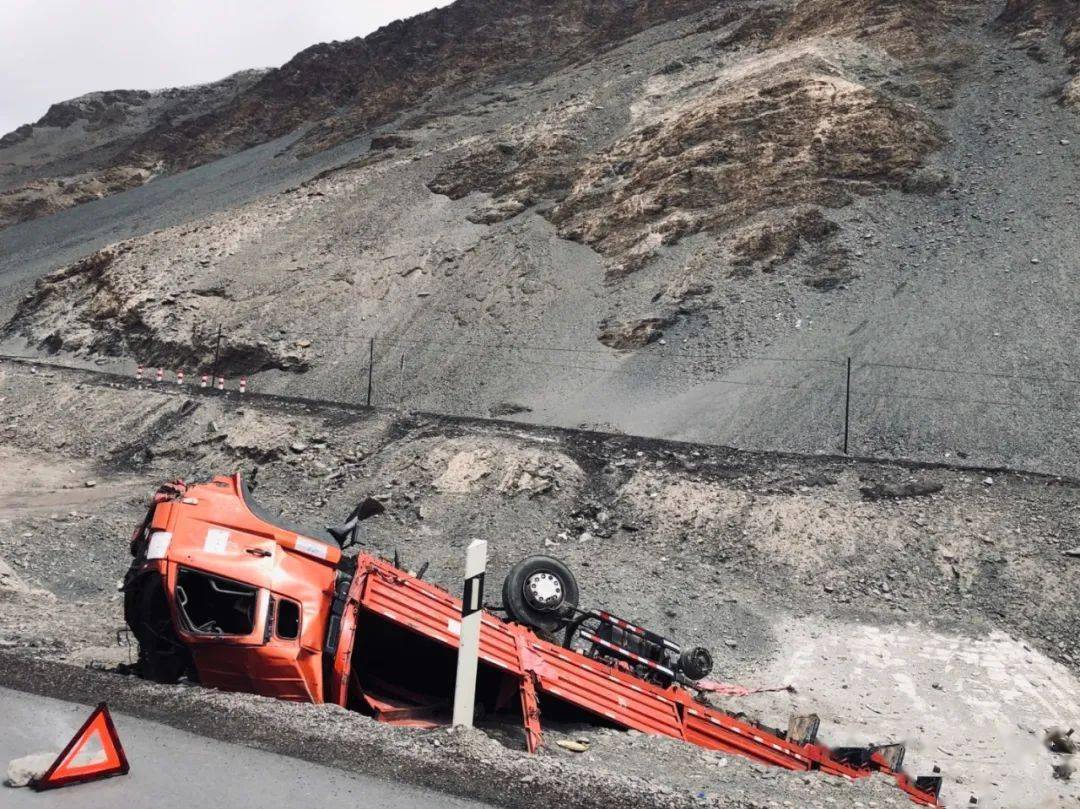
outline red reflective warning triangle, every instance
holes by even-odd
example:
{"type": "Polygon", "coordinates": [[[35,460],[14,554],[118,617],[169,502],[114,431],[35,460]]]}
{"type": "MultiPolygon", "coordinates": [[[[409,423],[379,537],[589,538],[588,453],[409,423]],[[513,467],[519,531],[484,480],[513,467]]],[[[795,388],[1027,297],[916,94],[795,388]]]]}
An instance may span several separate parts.
{"type": "Polygon", "coordinates": [[[127,773],[129,765],[105,702],[100,704],[95,710],[45,773],[30,784],[34,789],[40,791],[127,773]]]}

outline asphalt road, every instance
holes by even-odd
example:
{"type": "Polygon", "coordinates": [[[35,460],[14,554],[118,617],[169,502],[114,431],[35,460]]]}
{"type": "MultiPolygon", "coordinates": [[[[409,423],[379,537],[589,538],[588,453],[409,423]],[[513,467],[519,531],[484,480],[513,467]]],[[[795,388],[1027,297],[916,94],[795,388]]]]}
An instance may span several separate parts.
{"type": "MultiPolygon", "coordinates": [[[[130,774],[44,793],[0,787],[0,807],[107,809],[123,806],[153,805],[157,809],[189,809],[197,805],[227,806],[236,809],[316,805],[402,809],[479,809],[487,805],[463,800],[424,789],[357,775],[267,752],[217,741],[115,712],[113,718],[131,766],[130,774]]],[[[6,771],[6,762],[34,752],[59,751],[90,714],[91,707],[0,688],[0,762],[6,771]]]]}

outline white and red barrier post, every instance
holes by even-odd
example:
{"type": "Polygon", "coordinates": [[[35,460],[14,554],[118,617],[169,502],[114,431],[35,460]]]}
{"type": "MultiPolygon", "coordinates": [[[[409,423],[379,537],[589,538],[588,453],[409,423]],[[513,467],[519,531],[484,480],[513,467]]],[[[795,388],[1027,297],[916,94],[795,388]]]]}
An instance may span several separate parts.
{"type": "Polygon", "coordinates": [[[207,388],[209,381],[209,376],[207,373],[203,373],[201,377],[200,388],[207,388]]]}
{"type": "Polygon", "coordinates": [[[136,381],[142,381],[143,378],[144,368],[141,364],[137,366],[136,375],[135,374],[136,381]]]}
{"type": "Polygon", "coordinates": [[[224,377],[220,376],[217,379],[217,384],[216,386],[217,390],[224,390],[225,386],[225,381],[224,377]]]}
{"type": "Polygon", "coordinates": [[[246,391],[247,383],[246,376],[241,376],[239,384],[239,392],[243,395],[246,391]]]}
{"type": "Polygon", "coordinates": [[[177,370],[176,381],[179,386],[184,384],[185,373],[183,369],[177,370]]]}
{"type": "Polygon", "coordinates": [[[159,367],[156,372],[156,382],[161,383],[163,380],[163,374],[164,376],[163,368],[159,367]]]}

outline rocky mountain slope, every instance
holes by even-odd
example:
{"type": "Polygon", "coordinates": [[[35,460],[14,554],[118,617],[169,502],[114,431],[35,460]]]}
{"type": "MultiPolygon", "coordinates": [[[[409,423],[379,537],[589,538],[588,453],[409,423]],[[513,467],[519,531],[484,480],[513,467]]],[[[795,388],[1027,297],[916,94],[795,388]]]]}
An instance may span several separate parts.
{"type": "Polygon", "coordinates": [[[1069,62],[1071,79],[1067,79],[1061,90],[1060,97],[1063,104],[1080,111],[1080,4],[1073,0],[1009,0],[999,19],[1001,23],[1017,33],[1019,39],[1028,43],[1029,52],[1035,59],[1044,58],[1041,41],[1060,32],[1061,46],[1069,62]]]}
{"type": "MultiPolygon", "coordinates": [[[[551,552],[577,571],[586,598],[681,640],[711,646],[722,679],[795,689],[723,703],[775,723],[805,710],[823,715],[822,737],[837,745],[906,740],[910,770],[944,767],[946,803],[1039,809],[1076,804],[1080,782],[1059,777],[1076,763],[1042,745],[1047,726],[1080,727],[1080,635],[1074,590],[1080,510],[1078,211],[1080,207],[1080,11],[1077,0],[547,0],[462,0],[359,40],[313,46],[280,68],[181,91],[100,93],[65,103],[0,141],[0,353],[30,355],[36,364],[0,360],[0,680],[24,686],[56,663],[123,671],[128,651],[114,647],[127,536],[160,480],[258,468],[259,496],[302,522],[329,523],[371,493],[389,508],[364,536],[364,549],[430,565],[430,578],[450,586],[471,536],[491,541],[493,581],[523,554],[551,552]],[[250,383],[246,395],[190,389],[209,372],[250,383]],[[41,357],[123,373],[123,379],[39,364],[41,357]],[[375,404],[375,409],[252,395],[250,391],[375,404]],[[169,384],[133,381],[137,365],[163,368],[169,384]]],[[[655,806],[903,805],[894,788],[766,772],[733,759],[588,726],[550,728],[551,737],[589,738],[590,751],[526,758],[503,727],[465,738],[390,730],[354,716],[183,689],[148,689],[105,673],[86,687],[207,725],[223,709],[267,738],[333,758],[342,738],[392,757],[356,756],[353,765],[457,783],[470,794],[556,796],[572,804],[575,789],[611,806],[636,793],[655,806]]]]}
{"type": "Polygon", "coordinates": [[[1069,107],[1077,43],[1074,0],[856,0],[740,0],[726,3],[551,0],[522,9],[501,3],[465,0],[357,40],[313,47],[203,115],[148,128],[121,150],[168,175],[124,195],[0,233],[9,344],[99,361],[142,362],[252,376],[262,389],[364,399],[369,351],[375,356],[374,401],[466,413],[512,412],[543,423],[598,425],[645,434],[805,450],[837,449],[843,433],[845,361],[852,356],[851,432],[857,451],[1075,471],[1080,429],[1071,415],[1076,373],[1076,186],[1080,119],[1069,107]],[[240,160],[277,171],[279,189],[222,194],[240,160]],[[183,215],[137,204],[156,193],[184,203],[183,215]],[[27,296],[26,278],[53,269],[27,296]]]}
{"type": "Polygon", "coordinates": [[[60,210],[140,186],[165,170],[164,162],[151,156],[135,157],[130,151],[131,145],[148,132],[157,129],[171,129],[231,101],[257,82],[264,71],[250,69],[211,84],[158,91],[118,90],[92,93],[52,105],[43,117],[33,124],[26,124],[0,138],[0,228],[29,219],[50,215],[60,210]]]}
{"type": "Polygon", "coordinates": [[[306,127],[311,127],[297,151],[318,151],[357,136],[432,93],[451,94],[467,87],[480,88],[510,76],[541,76],[659,22],[705,7],[703,0],[650,0],[646,2],[549,0],[522,8],[492,0],[463,0],[450,6],[386,26],[368,37],[316,45],[300,53],[280,68],[243,73],[204,87],[151,93],[134,91],[97,93],[54,106],[37,124],[24,126],[0,140],[0,158],[12,160],[12,167],[36,177],[4,203],[11,212],[4,224],[54,212],[63,202],[47,200],[31,205],[31,196],[53,177],[40,174],[57,169],[45,161],[62,141],[67,150],[99,149],[103,141],[114,148],[96,161],[95,171],[71,178],[80,188],[63,195],[70,205],[137,186],[159,173],[181,171],[306,127]],[[32,138],[34,145],[9,155],[6,151],[32,138]],[[82,121],[82,132],[68,132],[72,124],[82,121]],[[117,145],[120,126],[127,137],[117,145]]]}

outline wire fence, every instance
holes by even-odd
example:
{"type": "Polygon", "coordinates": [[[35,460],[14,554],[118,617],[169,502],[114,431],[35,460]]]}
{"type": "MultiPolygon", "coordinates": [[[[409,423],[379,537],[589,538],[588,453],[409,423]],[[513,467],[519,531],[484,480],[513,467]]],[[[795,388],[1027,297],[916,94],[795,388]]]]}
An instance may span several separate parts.
{"type": "MultiPolygon", "coordinates": [[[[421,339],[391,335],[352,335],[305,329],[302,338],[196,325],[189,346],[131,345],[132,355],[110,359],[108,370],[136,375],[150,383],[175,384],[179,373],[188,385],[236,389],[242,382],[248,389],[305,396],[305,375],[290,373],[317,364],[333,368],[333,383],[320,373],[319,399],[353,404],[395,407],[465,416],[522,415],[537,397],[578,398],[575,406],[588,412],[591,400],[601,402],[585,420],[618,429],[629,409],[675,414],[629,431],[658,434],[757,448],[948,459],[953,455],[1001,461],[1042,458],[1073,475],[1080,455],[1080,427],[1077,418],[1080,374],[1045,368],[1008,369],[941,362],[904,361],[891,358],[804,356],[689,350],[655,341],[627,348],[567,346],[552,342],[464,341],[440,337],[421,339]],[[704,423],[671,427],[682,411],[704,423]]],[[[581,423],[560,423],[557,413],[535,419],[572,427],[581,423]]]]}

